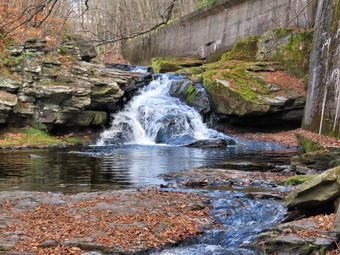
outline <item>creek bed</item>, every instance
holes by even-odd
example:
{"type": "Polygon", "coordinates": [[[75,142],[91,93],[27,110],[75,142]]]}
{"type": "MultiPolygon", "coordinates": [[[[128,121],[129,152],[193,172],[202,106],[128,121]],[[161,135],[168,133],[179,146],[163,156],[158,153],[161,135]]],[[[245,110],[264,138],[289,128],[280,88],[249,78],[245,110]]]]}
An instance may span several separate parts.
{"type": "MultiPolygon", "coordinates": [[[[78,194],[82,192],[102,192],[106,190],[121,190],[145,188],[152,186],[166,185],[166,181],[158,176],[189,169],[203,167],[210,167],[214,169],[220,169],[224,166],[229,169],[233,166],[240,171],[247,169],[253,172],[270,170],[288,165],[290,158],[296,151],[284,149],[233,147],[222,149],[206,149],[166,146],[153,146],[126,145],[122,146],[97,146],[66,149],[0,151],[1,160],[0,164],[1,190],[17,192],[16,190],[51,192],[55,194],[78,194]]],[[[208,254],[255,254],[259,253],[251,245],[253,240],[260,231],[270,228],[281,220],[285,212],[282,202],[274,199],[262,199],[248,196],[251,191],[270,192],[276,189],[265,184],[255,187],[249,186],[245,188],[228,186],[213,186],[192,189],[174,188],[160,188],[166,191],[177,191],[195,193],[210,201],[211,216],[215,223],[212,228],[205,229],[203,234],[182,242],[176,247],[163,250],[155,250],[153,254],[208,254]]],[[[91,193],[82,193],[85,197],[91,193]]]]}

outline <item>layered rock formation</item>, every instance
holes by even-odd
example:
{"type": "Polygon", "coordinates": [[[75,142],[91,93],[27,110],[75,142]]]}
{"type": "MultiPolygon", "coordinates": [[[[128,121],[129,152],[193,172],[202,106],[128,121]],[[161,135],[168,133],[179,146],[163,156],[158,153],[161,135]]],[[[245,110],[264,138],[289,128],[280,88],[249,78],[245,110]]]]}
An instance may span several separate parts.
{"type": "Polygon", "coordinates": [[[99,126],[107,123],[108,113],[118,110],[123,104],[125,99],[130,97],[131,92],[144,85],[150,77],[143,76],[137,73],[130,73],[114,69],[107,69],[103,65],[86,62],[81,60],[90,60],[96,56],[91,47],[80,44],[73,38],[67,38],[58,46],[48,45],[47,41],[35,40],[28,40],[25,44],[8,47],[7,66],[9,73],[0,78],[0,124],[26,125],[33,121],[44,124],[50,129],[56,126],[83,127],[92,126],[99,126]]]}

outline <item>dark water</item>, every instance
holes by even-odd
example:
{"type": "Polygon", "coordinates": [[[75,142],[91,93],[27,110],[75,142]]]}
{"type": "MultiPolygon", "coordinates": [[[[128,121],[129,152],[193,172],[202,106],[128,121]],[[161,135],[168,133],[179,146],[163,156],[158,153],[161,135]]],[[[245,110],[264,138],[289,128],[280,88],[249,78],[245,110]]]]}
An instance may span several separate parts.
{"type": "MultiPolygon", "coordinates": [[[[158,176],[161,174],[189,169],[195,167],[218,165],[220,167],[227,166],[231,163],[244,164],[255,163],[281,165],[288,165],[293,152],[288,150],[270,149],[255,150],[238,147],[218,150],[190,148],[169,146],[141,146],[125,145],[121,146],[89,147],[74,149],[24,150],[0,150],[0,190],[19,190],[73,193],[104,190],[123,189],[143,187],[153,185],[158,185],[165,182],[158,176]],[[31,153],[40,157],[30,158],[31,153]]],[[[254,166],[252,170],[261,170],[261,167],[254,166]]]]}

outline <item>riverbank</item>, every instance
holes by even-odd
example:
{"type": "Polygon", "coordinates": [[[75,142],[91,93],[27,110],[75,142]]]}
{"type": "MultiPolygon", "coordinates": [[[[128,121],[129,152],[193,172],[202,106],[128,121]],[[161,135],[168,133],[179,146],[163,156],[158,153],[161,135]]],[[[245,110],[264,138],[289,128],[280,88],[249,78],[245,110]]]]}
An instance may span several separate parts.
{"type": "Polygon", "coordinates": [[[66,195],[46,193],[17,191],[18,192],[0,192],[1,203],[0,226],[0,250],[2,254],[81,254],[87,251],[95,251],[106,254],[110,253],[121,254],[152,251],[156,247],[175,244],[200,232],[211,224],[207,207],[202,198],[194,195],[175,192],[165,192],[152,188],[139,191],[114,191],[90,193],[81,193],[74,195],[66,195]]]}
{"type": "MultiPolygon", "coordinates": [[[[175,181],[175,183],[170,183],[165,187],[182,188],[202,188],[210,190],[221,190],[240,191],[245,193],[247,198],[254,199],[259,199],[266,203],[266,201],[278,200],[284,202],[287,196],[292,190],[296,189],[296,185],[300,184],[316,176],[308,175],[286,176],[291,175],[291,171],[287,171],[281,167],[268,164],[231,164],[226,162],[225,165],[191,169],[186,171],[176,172],[164,175],[164,178],[169,181],[175,181]]],[[[310,213],[315,216],[308,217],[308,214],[304,214],[295,210],[286,212],[286,216],[272,228],[266,229],[255,238],[249,246],[254,248],[264,254],[288,254],[292,255],[309,254],[324,254],[331,255],[340,254],[333,227],[336,218],[334,213],[329,214],[317,214],[315,209],[311,209],[310,213]]],[[[318,210],[322,210],[322,205],[318,210]]]]}
{"type": "Polygon", "coordinates": [[[300,144],[297,136],[301,135],[325,147],[340,147],[340,140],[336,138],[322,135],[309,131],[298,128],[293,130],[273,132],[241,132],[235,129],[231,130],[221,130],[230,136],[240,138],[246,141],[251,142],[273,143],[278,144],[284,146],[294,147],[298,147],[300,144]]]}
{"type": "MultiPolygon", "coordinates": [[[[94,132],[84,132],[74,133],[72,132],[66,135],[58,136],[49,135],[46,131],[35,127],[28,127],[18,129],[20,128],[5,129],[0,132],[0,148],[6,149],[35,148],[40,148],[61,147],[94,143],[96,139],[94,132]]],[[[325,147],[340,147],[340,140],[336,138],[317,134],[300,128],[292,130],[279,132],[273,132],[269,133],[265,132],[241,132],[235,129],[226,129],[220,130],[229,136],[234,137],[249,142],[269,143],[290,147],[298,147],[299,143],[297,135],[301,135],[325,147]]]]}
{"type": "Polygon", "coordinates": [[[91,135],[90,133],[86,135],[81,133],[77,134],[71,133],[67,135],[59,136],[53,136],[49,134],[44,130],[38,128],[30,127],[23,128],[17,128],[5,129],[0,132],[0,149],[11,149],[34,148],[44,148],[65,147],[84,144],[91,142],[91,135]]]}

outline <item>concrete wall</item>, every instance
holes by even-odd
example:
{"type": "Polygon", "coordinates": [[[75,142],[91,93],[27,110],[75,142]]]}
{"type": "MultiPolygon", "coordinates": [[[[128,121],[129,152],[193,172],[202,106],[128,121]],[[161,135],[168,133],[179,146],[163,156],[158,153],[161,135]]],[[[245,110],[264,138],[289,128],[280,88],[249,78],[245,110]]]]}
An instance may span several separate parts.
{"type": "Polygon", "coordinates": [[[202,58],[213,58],[218,56],[223,52],[232,48],[233,44],[239,39],[251,35],[258,35],[264,32],[267,28],[274,27],[292,27],[296,26],[301,27],[311,28],[314,23],[317,0],[219,0],[214,4],[198,10],[160,29],[139,37],[128,43],[123,48],[123,55],[127,60],[133,64],[149,64],[152,57],[177,57],[198,56],[202,58]]]}
{"type": "Polygon", "coordinates": [[[308,94],[303,125],[304,128],[315,132],[340,138],[340,1],[328,0],[319,0],[318,14],[316,20],[316,29],[313,42],[313,48],[310,60],[310,68],[308,94]]]}

